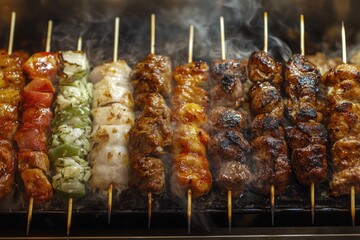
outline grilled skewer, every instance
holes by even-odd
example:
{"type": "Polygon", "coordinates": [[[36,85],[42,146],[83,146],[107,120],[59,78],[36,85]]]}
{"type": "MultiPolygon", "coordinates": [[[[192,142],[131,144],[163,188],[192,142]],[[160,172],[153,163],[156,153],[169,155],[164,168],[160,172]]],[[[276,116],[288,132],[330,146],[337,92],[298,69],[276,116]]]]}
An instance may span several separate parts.
{"type": "MultiPolygon", "coordinates": [[[[305,44],[301,42],[301,55],[295,54],[289,59],[286,65],[285,78],[285,90],[286,98],[285,100],[286,112],[290,121],[294,125],[286,128],[286,133],[289,147],[292,152],[291,158],[293,171],[298,181],[302,184],[310,187],[311,196],[311,208],[312,224],[314,221],[314,195],[315,185],[324,182],[327,177],[327,161],[326,156],[327,134],[325,126],[321,123],[323,120],[324,103],[320,100],[320,91],[319,87],[320,77],[320,71],[314,64],[308,61],[304,55],[305,50],[304,48],[305,44]]],[[[303,15],[301,18],[301,39],[304,39],[303,15]]]]}
{"type": "MultiPolygon", "coordinates": [[[[267,54],[267,40],[264,39],[264,51],[256,52],[252,53],[249,59],[248,68],[249,78],[253,83],[249,90],[250,107],[254,118],[252,123],[253,137],[251,144],[253,151],[253,164],[256,176],[253,186],[259,193],[270,196],[272,219],[272,223],[274,226],[274,214],[275,194],[281,194],[285,189],[288,184],[290,173],[290,165],[287,153],[287,149],[284,137],[282,124],[283,114],[283,104],[281,95],[282,71],[282,66],[267,54]]],[[[265,38],[267,39],[267,27],[265,23],[265,38]]],[[[267,24],[267,12],[264,17],[267,24]]]]}

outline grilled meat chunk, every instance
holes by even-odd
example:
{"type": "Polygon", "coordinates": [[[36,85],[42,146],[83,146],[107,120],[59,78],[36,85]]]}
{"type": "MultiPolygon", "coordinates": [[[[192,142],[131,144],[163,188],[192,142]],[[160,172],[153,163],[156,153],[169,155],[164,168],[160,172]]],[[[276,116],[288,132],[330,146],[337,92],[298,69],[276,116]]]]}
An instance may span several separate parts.
{"type": "Polygon", "coordinates": [[[200,126],[206,123],[207,123],[207,118],[204,107],[201,106],[195,103],[184,103],[186,104],[183,104],[179,107],[174,109],[173,111],[172,118],[176,123],[185,123],[183,124],[191,123],[200,126]]]}
{"type": "Polygon", "coordinates": [[[221,106],[220,106],[213,109],[210,114],[210,121],[212,126],[217,129],[229,129],[241,132],[247,122],[247,118],[246,114],[240,111],[235,110],[221,106]]]}
{"type": "Polygon", "coordinates": [[[148,117],[160,117],[166,120],[166,121],[170,121],[170,118],[171,112],[164,99],[163,96],[158,93],[151,93],[147,94],[143,94],[139,96],[136,100],[136,105],[140,107],[141,111],[141,116],[139,116],[139,118],[148,117]]]}
{"type": "Polygon", "coordinates": [[[271,136],[275,138],[283,138],[284,135],[284,131],[281,120],[280,120],[276,117],[269,114],[259,114],[253,119],[251,129],[254,136],[254,137],[267,136],[271,136]]]}
{"type": "Polygon", "coordinates": [[[14,187],[15,169],[15,164],[16,154],[11,143],[7,140],[0,140],[0,199],[7,196],[12,192],[14,187]]]}
{"type": "Polygon", "coordinates": [[[197,62],[193,62],[178,66],[175,68],[173,76],[174,76],[174,81],[177,85],[181,85],[181,86],[185,85],[198,86],[205,84],[209,74],[209,67],[206,62],[199,61],[195,61],[197,62]]]}

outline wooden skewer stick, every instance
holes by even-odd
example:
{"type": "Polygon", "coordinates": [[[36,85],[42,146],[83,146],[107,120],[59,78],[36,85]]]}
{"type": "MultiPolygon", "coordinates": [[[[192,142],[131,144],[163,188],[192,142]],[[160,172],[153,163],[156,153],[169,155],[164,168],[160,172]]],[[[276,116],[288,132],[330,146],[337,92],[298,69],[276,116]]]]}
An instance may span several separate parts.
{"type": "Polygon", "coordinates": [[[192,207],[192,195],[191,188],[188,188],[187,197],[187,214],[188,230],[188,234],[190,234],[191,224],[192,207]]]}
{"type": "Polygon", "coordinates": [[[194,26],[192,25],[190,26],[189,37],[189,41],[188,56],[188,63],[191,63],[193,60],[193,46],[194,30],[194,26]]]}
{"type": "MultiPolygon", "coordinates": [[[[302,13],[300,16],[300,49],[301,55],[305,56],[305,31],[304,20],[304,16],[302,13]]],[[[312,224],[314,224],[315,210],[315,184],[313,181],[310,186],[310,202],[311,214],[312,224]]]]}
{"type": "MultiPolygon", "coordinates": [[[[26,232],[27,236],[29,235],[31,222],[32,221],[33,207],[34,200],[33,197],[30,197],[28,207],[27,225],[27,230],[26,232]]],[[[48,23],[46,42],[45,49],[46,52],[50,52],[51,48],[51,44],[52,28],[52,24],[53,24],[52,20],[49,20],[48,23]]]]}
{"type": "MultiPolygon", "coordinates": [[[[150,40],[151,38],[150,45],[150,52],[151,54],[155,54],[155,18],[155,14],[151,14],[151,25],[150,40]]],[[[148,229],[152,228],[151,227],[152,209],[152,192],[149,191],[148,194],[148,229]]]]}
{"type": "MultiPolygon", "coordinates": [[[[266,52],[268,52],[268,14],[265,10],[264,15],[264,47],[263,51],[266,52]]],[[[275,208],[274,210],[275,204],[275,187],[273,183],[270,187],[270,191],[271,195],[270,194],[271,212],[272,226],[274,226],[274,216],[275,208]]]]}
{"type": "Polygon", "coordinates": [[[14,12],[12,12],[11,16],[10,31],[8,47],[8,54],[10,55],[12,54],[13,46],[14,37],[15,29],[16,17],[16,13],[14,12]]]}
{"type": "MultiPolygon", "coordinates": [[[[226,58],[226,48],[225,35],[224,18],[222,15],[220,18],[220,30],[221,48],[221,52],[222,60],[225,60],[226,58]]],[[[232,219],[232,194],[231,190],[228,190],[227,198],[228,212],[228,223],[229,233],[231,233],[232,219]]]]}
{"type": "MultiPolygon", "coordinates": [[[[113,62],[116,62],[118,59],[118,48],[119,34],[120,18],[118,17],[115,18],[114,35],[114,39],[113,58],[113,62]]],[[[108,190],[108,224],[110,224],[112,210],[113,188],[113,184],[110,184],[108,190]]]]}
{"type": "MultiPolygon", "coordinates": [[[[355,226],[355,219],[356,215],[355,211],[356,206],[355,199],[355,188],[353,184],[350,188],[350,207],[351,213],[352,225],[355,226]]],[[[343,63],[347,63],[347,59],[346,42],[346,34],[345,29],[344,22],[342,22],[341,32],[342,46],[342,59],[343,63]]]]}

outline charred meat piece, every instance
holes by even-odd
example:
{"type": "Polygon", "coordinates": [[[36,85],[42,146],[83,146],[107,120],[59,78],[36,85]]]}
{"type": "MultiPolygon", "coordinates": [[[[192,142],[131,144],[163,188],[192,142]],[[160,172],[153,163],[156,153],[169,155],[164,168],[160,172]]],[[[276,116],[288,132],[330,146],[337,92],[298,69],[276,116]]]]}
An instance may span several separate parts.
{"type": "Polygon", "coordinates": [[[217,175],[216,182],[219,187],[220,191],[225,192],[231,190],[232,197],[236,198],[240,196],[251,182],[252,180],[252,176],[248,166],[237,161],[230,161],[228,162],[224,162],[221,166],[217,175]]]}
{"type": "Polygon", "coordinates": [[[210,92],[213,107],[218,106],[231,106],[236,107],[240,106],[243,101],[243,84],[247,78],[246,65],[247,67],[247,61],[241,60],[218,60],[213,63],[212,68],[212,77],[213,75],[212,84],[212,88],[210,92]]]}
{"type": "Polygon", "coordinates": [[[267,82],[274,86],[278,88],[281,84],[283,80],[281,75],[282,73],[282,67],[281,63],[277,62],[269,56],[266,52],[262,51],[258,51],[251,54],[249,58],[248,66],[248,70],[249,78],[252,82],[256,83],[267,82]]]}
{"type": "Polygon", "coordinates": [[[137,188],[144,194],[151,192],[155,194],[159,194],[163,192],[165,188],[165,170],[164,165],[161,159],[156,158],[139,154],[130,159],[130,172],[129,185],[137,188]]]}
{"type": "Polygon", "coordinates": [[[251,143],[253,150],[253,154],[252,158],[254,160],[252,165],[256,175],[256,180],[254,180],[253,185],[256,191],[261,193],[264,195],[269,195],[272,183],[275,187],[277,195],[285,191],[290,177],[291,167],[287,155],[286,143],[282,140],[274,138],[270,136],[262,136],[254,139],[251,143]]]}
{"type": "Polygon", "coordinates": [[[133,81],[135,98],[140,94],[149,93],[159,93],[165,97],[169,96],[171,91],[171,79],[172,75],[171,68],[171,62],[169,58],[170,57],[158,55],[150,54],[141,62],[138,62],[135,66],[130,75],[131,80],[133,81]]]}
{"type": "Polygon", "coordinates": [[[209,151],[215,161],[230,161],[234,160],[242,163],[246,163],[246,157],[250,154],[251,150],[251,146],[241,133],[236,131],[228,130],[221,130],[215,134],[210,140],[209,145],[209,151]]]}
{"type": "Polygon", "coordinates": [[[298,181],[302,184],[307,185],[311,185],[311,183],[317,184],[323,182],[327,179],[327,167],[326,150],[326,146],[318,144],[312,144],[302,148],[296,148],[292,153],[292,167],[295,175],[298,181]]]}
{"type": "Polygon", "coordinates": [[[253,119],[251,129],[254,136],[255,137],[265,136],[265,135],[274,137],[275,138],[283,138],[284,134],[284,131],[281,120],[280,120],[276,117],[269,114],[261,114],[259,115],[258,115],[253,119]]]}
{"type": "Polygon", "coordinates": [[[206,194],[210,191],[212,180],[211,174],[209,168],[209,164],[206,158],[195,153],[191,152],[183,153],[177,155],[173,161],[173,170],[171,176],[171,188],[173,193],[180,197],[183,197],[189,188],[192,190],[192,198],[198,198],[206,194]]]}
{"type": "Polygon", "coordinates": [[[134,125],[129,132],[129,143],[128,147],[129,149],[130,157],[139,154],[158,156],[164,154],[164,147],[171,145],[172,134],[172,130],[170,124],[165,120],[161,118],[144,117],[136,120],[134,125]]]}
{"type": "Polygon", "coordinates": [[[246,114],[242,112],[221,106],[217,107],[211,111],[210,116],[210,120],[213,127],[219,129],[227,129],[242,132],[247,120],[246,114]]]}

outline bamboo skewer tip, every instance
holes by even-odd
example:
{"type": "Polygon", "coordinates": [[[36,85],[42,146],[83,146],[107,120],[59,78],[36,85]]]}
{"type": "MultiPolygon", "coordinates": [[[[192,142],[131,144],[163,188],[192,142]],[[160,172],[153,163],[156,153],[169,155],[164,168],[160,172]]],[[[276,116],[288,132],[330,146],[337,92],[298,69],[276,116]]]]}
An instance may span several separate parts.
{"type": "Polygon", "coordinates": [[[275,210],[275,187],[273,183],[270,188],[271,195],[270,198],[271,210],[271,214],[272,226],[274,226],[275,210]]]}
{"type": "Polygon", "coordinates": [[[300,16],[300,51],[301,55],[305,56],[305,31],[304,20],[304,16],[302,13],[300,16]]]}
{"type": "Polygon", "coordinates": [[[50,20],[48,22],[47,34],[46,41],[45,52],[50,52],[51,46],[51,40],[52,34],[53,22],[54,21],[50,20]]]}
{"type": "Polygon", "coordinates": [[[74,199],[70,198],[68,200],[68,207],[67,222],[67,235],[69,238],[70,233],[72,218],[73,201],[73,200],[74,199]]]}
{"type": "Polygon", "coordinates": [[[230,190],[228,190],[228,194],[227,198],[228,202],[228,222],[229,234],[231,234],[232,220],[232,191],[230,190]]]}
{"type": "Polygon", "coordinates": [[[356,209],[355,194],[355,187],[353,186],[351,186],[350,190],[351,208],[351,212],[352,226],[355,226],[355,222],[356,212],[355,214],[356,209]]]}
{"type": "Polygon", "coordinates": [[[113,62],[116,62],[118,59],[118,50],[119,34],[120,18],[118,17],[115,18],[114,35],[114,41],[113,58],[113,62]]]}
{"type": "Polygon", "coordinates": [[[108,224],[110,224],[112,210],[112,206],[113,190],[113,186],[114,185],[110,184],[108,190],[108,224]]]}
{"type": "Polygon", "coordinates": [[[264,50],[263,48],[264,52],[268,52],[268,14],[265,10],[264,15],[264,50]]]}
{"type": "Polygon", "coordinates": [[[188,234],[190,235],[191,226],[191,222],[192,208],[192,195],[191,188],[188,188],[187,197],[188,202],[187,203],[187,214],[188,230],[188,234]]]}
{"type": "Polygon", "coordinates": [[[315,184],[313,181],[310,186],[310,191],[311,207],[311,214],[312,224],[314,224],[315,212],[315,184]]]}
{"type": "Polygon", "coordinates": [[[222,15],[220,18],[220,29],[221,45],[221,54],[222,60],[225,60],[226,58],[226,53],[225,36],[225,31],[224,22],[224,18],[222,15]]]}
{"type": "Polygon", "coordinates": [[[32,219],[33,211],[33,199],[34,201],[33,197],[30,197],[28,205],[28,209],[27,222],[27,226],[26,235],[28,236],[30,231],[30,227],[32,219]]]}
{"type": "Polygon", "coordinates": [[[188,57],[188,63],[191,63],[193,60],[193,48],[194,32],[194,26],[192,25],[190,25],[189,36],[189,42],[188,57]]]}
{"type": "Polygon", "coordinates": [[[148,229],[152,228],[151,227],[152,210],[152,192],[148,192],[148,229]]]}
{"type": "Polygon", "coordinates": [[[151,14],[151,45],[150,52],[151,54],[155,54],[155,14],[151,14]]]}
{"type": "Polygon", "coordinates": [[[13,50],[14,35],[15,31],[16,16],[16,12],[12,12],[11,16],[10,29],[9,39],[8,48],[8,54],[11,55],[13,50]]]}

